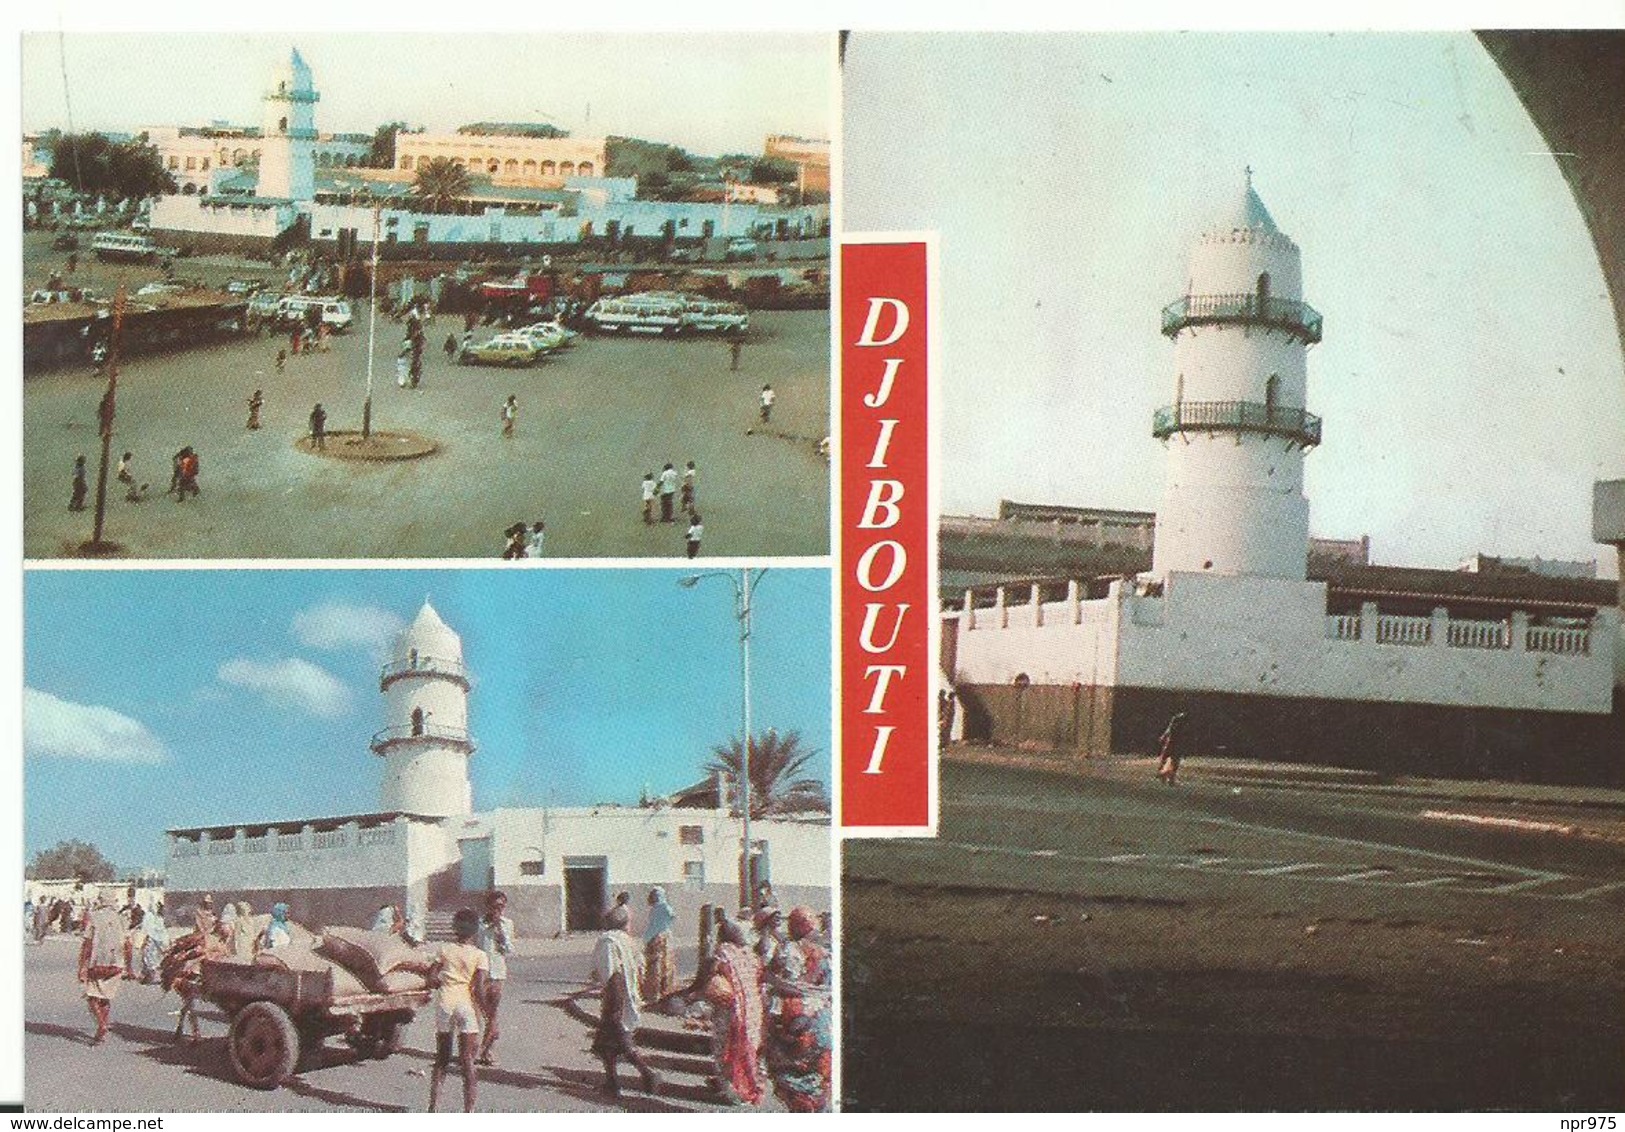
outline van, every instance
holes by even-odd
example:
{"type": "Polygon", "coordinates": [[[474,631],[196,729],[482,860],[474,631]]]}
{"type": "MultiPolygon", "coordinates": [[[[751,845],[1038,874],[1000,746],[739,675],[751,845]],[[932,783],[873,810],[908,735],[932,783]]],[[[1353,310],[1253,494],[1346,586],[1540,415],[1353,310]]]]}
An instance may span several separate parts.
{"type": "Polygon", "coordinates": [[[276,306],[276,316],[278,321],[290,324],[307,322],[310,310],[319,310],[321,322],[333,332],[346,332],[353,324],[353,312],[349,302],[345,299],[327,296],[290,295],[281,299],[276,306]]]}

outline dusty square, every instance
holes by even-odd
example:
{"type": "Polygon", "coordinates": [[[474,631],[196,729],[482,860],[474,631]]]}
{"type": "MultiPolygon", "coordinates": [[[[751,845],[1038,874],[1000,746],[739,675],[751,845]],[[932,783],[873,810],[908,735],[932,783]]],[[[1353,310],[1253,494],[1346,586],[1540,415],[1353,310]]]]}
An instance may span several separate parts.
{"type": "MultiPolygon", "coordinates": [[[[374,382],[374,428],[420,432],[440,445],[434,456],[396,463],[361,463],[318,458],[295,448],[317,401],[326,407],[329,432],[359,429],[365,389],[367,333],[364,301],[352,332],[331,337],[331,352],[289,357],[281,374],[274,361],[287,338],[250,336],[212,348],[134,357],[122,367],[112,457],[131,451],[136,479],[153,487],[146,503],[130,504],[110,485],[106,536],[132,558],[498,557],[511,523],[545,521],[547,557],[682,557],[686,523],[642,523],[639,485],[643,474],[695,461],[698,471],[696,502],[705,524],[701,555],[823,555],[828,549],[829,472],[816,446],[829,430],[828,313],[756,311],[735,373],[726,341],[589,338],[533,368],[517,370],[451,365],[440,347],[462,320],[441,316],[429,328],[422,389],[397,389],[393,363],[403,327],[380,318],[374,382]],[[201,455],[200,498],[182,504],[166,496],[172,454],[190,444],[201,455]],[[502,438],[498,411],[509,393],[519,397],[517,435],[502,438]],[[257,387],[266,398],[260,431],[247,430],[247,401],[257,387]],[[757,420],[759,389],[766,383],[778,393],[769,427],[757,420]]],[[[68,511],[73,459],[88,458],[93,499],[98,443],[95,412],[106,382],[84,370],[53,370],[25,379],[24,552],[30,558],[64,557],[90,537],[92,514],[68,511]]],[[[225,276],[229,266],[187,263],[187,274],[225,276]]],[[[104,284],[89,263],[77,273],[76,283],[104,284]]]]}

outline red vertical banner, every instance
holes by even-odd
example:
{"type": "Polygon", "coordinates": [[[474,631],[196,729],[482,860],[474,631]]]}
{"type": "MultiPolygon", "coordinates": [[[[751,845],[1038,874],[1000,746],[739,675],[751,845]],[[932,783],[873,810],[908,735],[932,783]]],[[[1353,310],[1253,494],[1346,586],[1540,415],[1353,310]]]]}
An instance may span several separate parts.
{"type": "Polygon", "coordinates": [[[840,478],[841,825],[846,836],[934,836],[936,824],[937,693],[936,502],[933,478],[934,433],[930,367],[934,364],[935,245],[930,235],[856,236],[842,238],[840,307],[842,452],[840,478]]]}

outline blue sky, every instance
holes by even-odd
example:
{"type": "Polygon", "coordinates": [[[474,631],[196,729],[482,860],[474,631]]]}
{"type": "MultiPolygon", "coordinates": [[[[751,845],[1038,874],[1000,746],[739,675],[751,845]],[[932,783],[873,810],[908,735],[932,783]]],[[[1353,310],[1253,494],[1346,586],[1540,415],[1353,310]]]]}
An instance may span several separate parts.
{"type": "Polygon", "coordinates": [[[1173,346],[1158,334],[1158,310],[1183,292],[1188,247],[1253,166],[1259,195],[1304,253],[1305,298],[1325,315],[1325,341],[1309,354],[1309,408],[1325,417],[1325,443],[1305,461],[1313,533],[1334,538],[1371,534],[1374,558],[1384,563],[1452,567],[1472,552],[1614,562],[1590,537],[1591,482],[1625,474],[1625,366],[1597,257],[1557,163],[1587,156],[1553,158],[1494,63],[1469,33],[1292,34],[898,35],[857,32],[848,44],[844,82],[845,226],[850,230],[940,230],[943,292],[943,507],[951,513],[992,514],[1001,498],[1154,510],[1163,491],[1163,447],[1149,435],[1152,410],[1173,399],[1173,346]]]}
{"type": "MultiPolygon", "coordinates": [[[[210,823],[376,810],[382,764],[366,744],[384,723],[376,679],[381,651],[427,597],[462,639],[475,682],[469,721],[479,747],[471,762],[476,807],[636,801],[644,787],[661,794],[696,781],[711,746],[739,733],[739,656],[732,588],[719,577],[686,591],[675,584],[684,570],[34,571],[25,576],[25,838],[27,854],[74,836],[97,843],[121,868],[161,864],[163,828],[210,823]]],[[[817,569],[771,569],[761,583],[755,608],[752,667],[755,729],[797,730],[820,754],[818,777],[830,781],[829,574],[817,569]]]]}
{"type": "Polygon", "coordinates": [[[832,35],[764,33],[748,37],[699,32],[640,35],[545,31],[367,35],[310,30],[275,35],[235,33],[67,34],[32,33],[21,40],[23,129],[65,128],[70,100],[75,128],[129,131],[149,125],[200,125],[218,119],[237,125],[261,125],[263,93],[273,69],[296,45],[312,70],[318,92],[317,127],[326,132],[370,132],[385,121],[402,120],[440,132],[480,120],[551,122],[581,137],[623,135],[673,143],[702,154],[759,153],[766,134],[785,133],[829,137],[834,77],[832,35]]]}

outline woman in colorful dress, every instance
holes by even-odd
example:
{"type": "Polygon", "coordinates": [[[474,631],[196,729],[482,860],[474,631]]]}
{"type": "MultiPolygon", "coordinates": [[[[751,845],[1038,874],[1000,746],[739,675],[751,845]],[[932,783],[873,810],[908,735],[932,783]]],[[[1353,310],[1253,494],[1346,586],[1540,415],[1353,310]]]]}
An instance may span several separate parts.
{"type": "Polygon", "coordinates": [[[824,1112],[830,1109],[832,1057],[832,1035],[831,970],[829,953],[819,936],[817,918],[810,908],[796,907],[788,916],[789,937],[766,981],[776,993],[777,1010],[769,1021],[767,1061],[776,1094],[791,1112],[824,1112]]]}
{"type": "Polygon", "coordinates": [[[712,973],[704,993],[713,1010],[713,1052],[716,1090],[725,1102],[758,1105],[763,1094],[760,1066],[763,1026],[762,970],[756,956],[747,945],[743,930],[730,919],[719,925],[719,941],[712,959],[712,973]]]}
{"type": "Polygon", "coordinates": [[[648,922],[644,930],[645,966],[643,987],[646,1003],[657,1005],[677,990],[677,973],[672,930],[676,917],[661,886],[650,889],[647,899],[650,908],[648,922]]]}

